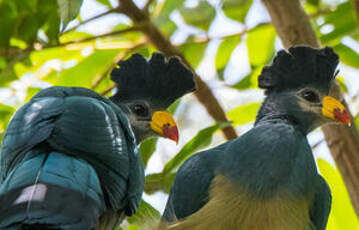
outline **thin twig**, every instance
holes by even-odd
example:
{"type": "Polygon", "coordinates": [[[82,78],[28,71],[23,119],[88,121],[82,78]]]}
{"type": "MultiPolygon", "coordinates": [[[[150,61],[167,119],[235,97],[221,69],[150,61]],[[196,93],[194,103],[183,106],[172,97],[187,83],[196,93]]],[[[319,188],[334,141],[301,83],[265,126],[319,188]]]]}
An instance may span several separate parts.
{"type": "Polygon", "coordinates": [[[59,44],[60,45],[49,46],[43,47],[46,48],[52,48],[66,46],[72,44],[81,43],[93,40],[100,38],[111,36],[118,35],[130,32],[135,31],[138,29],[134,27],[130,27],[125,29],[110,32],[108,33],[103,34],[90,37],[78,40],[72,41],[67,42],[59,44]]]}
{"type": "Polygon", "coordinates": [[[241,36],[247,33],[248,31],[248,29],[244,29],[240,32],[231,34],[222,36],[209,37],[199,38],[195,38],[194,40],[187,42],[175,44],[173,44],[174,46],[179,47],[187,44],[191,44],[195,43],[198,44],[204,43],[208,43],[213,40],[218,39],[218,40],[222,40],[226,39],[230,37],[234,37],[241,36]]]}
{"type": "Polygon", "coordinates": [[[88,19],[81,22],[75,26],[61,33],[61,35],[62,35],[77,29],[77,28],[94,20],[109,14],[117,12],[118,10],[117,8],[113,8],[107,11],[97,15],[93,17],[88,19]]]}

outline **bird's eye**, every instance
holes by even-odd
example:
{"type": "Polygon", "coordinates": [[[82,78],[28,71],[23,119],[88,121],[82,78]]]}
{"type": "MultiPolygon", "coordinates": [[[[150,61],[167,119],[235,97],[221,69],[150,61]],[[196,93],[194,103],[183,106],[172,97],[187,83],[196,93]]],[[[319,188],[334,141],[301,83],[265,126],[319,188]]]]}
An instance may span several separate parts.
{"type": "Polygon", "coordinates": [[[315,92],[311,91],[304,91],[301,95],[304,99],[310,102],[317,102],[321,101],[319,99],[319,97],[315,92]]]}
{"type": "Polygon", "coordinates": [[[145,117],[148,116],[148,112],[147,108],[143,105],[139,104],[135,104],[137,105],[132,106],[131,111],[132,109],[132,112],[139,116],[145,117]]]}

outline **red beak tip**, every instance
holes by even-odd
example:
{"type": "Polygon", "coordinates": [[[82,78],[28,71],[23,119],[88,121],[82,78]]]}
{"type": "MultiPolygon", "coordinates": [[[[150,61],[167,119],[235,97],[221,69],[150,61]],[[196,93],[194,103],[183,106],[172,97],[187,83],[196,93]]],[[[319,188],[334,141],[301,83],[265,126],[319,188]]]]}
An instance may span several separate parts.
{"type": "Polygon", "coordinates": [[[341,122],[350,126],[351,125],[351,121],[350,116],[347,110],[340,111],[340,109],[335,109],[334,111],[334,115],[335,119],[341,122]]]}
{"type": "Polygon", "coordinates": [[[175,126],[171,127],[165,126],[164,125],[163,130],[164,137],[168,138],[176,142],[176,144],[178,144],[179,136],[177,127],[175,126]]]}

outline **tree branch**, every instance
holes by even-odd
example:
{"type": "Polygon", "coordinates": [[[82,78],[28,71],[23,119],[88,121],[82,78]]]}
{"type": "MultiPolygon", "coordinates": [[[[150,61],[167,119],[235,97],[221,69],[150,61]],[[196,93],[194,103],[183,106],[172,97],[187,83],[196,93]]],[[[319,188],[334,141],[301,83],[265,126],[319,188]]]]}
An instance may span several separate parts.
{"type": "MultiPolygon", "coordinates": [[[[194,93],[197,98],[207,110],[210,115],[217,121],[228,121],[228,120],[224,111],[215,97],[212,92],[207,85],[195,72],[195,71],[184,57],[182,53],[174,46],[171,43],[158,29],[153,23],[148,16],[148,15],[143,12],[134,4],[132,0],[119,0],[122,12],[126,14],[130,18],[131,18],[135,26],[139,28],[148,38],[151,42],[156,48],[167,56],[176,56],[180,57],[185,64],[195,73],[195,78],[197,86],[197,89],[194,93]]],[[[238,137],[233,127],[231,126],[223,129],[223,133],[227,139],[232,139],[238,137]]]]}
{"type": "Polygon", "coordinates": [[[352,0],[354,10],[356,17],[357,26],[359,27],[359,0],[352,0]]]}
{"type": "MultiPolygon", "coordinates": [[[[333,157],[334,158],[344,180],[350,195],[352,202],[358,216],[359,214],[359,158],[359,134],[354,124],[350,127],[342,125],[327,125],[322,128],[326,141],[333,157]]],[[[320,44],[310,24],[308,17],[305,13],[298,0],[262,0],[268,10],[277,31],[286,49],[290,47],[290,46],[302,44],[318,48],[320,44]]],[[[335,84],[330,94],[339,99],[343,99],[343,95],[338,84],[335,84]]],[[[342,100],[344,105],[348,108],[346,101],[342,100]]]]}
{"type": "Polygon", "coordinates": [[[48,46],[43,47],[46,48],[52,48],[65,46],[73,44],[82,43],[97,39],[97,38],[101,38],[111,36],[118,35],[134,31],[139,30],[135,27],[131,27],[124,29],[110,32],[108,33],[103,34],[78,40],[62,43],[58,45],[48,46]]]}

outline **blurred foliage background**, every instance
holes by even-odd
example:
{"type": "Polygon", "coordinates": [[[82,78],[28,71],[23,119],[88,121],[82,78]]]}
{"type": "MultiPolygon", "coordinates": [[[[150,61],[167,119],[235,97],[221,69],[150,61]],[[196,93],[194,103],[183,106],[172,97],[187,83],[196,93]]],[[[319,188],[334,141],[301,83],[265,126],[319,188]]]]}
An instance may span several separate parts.
{"type": "MultiPolygon", "coordinates": [[[[158,218],[164,207],[166,198],[179,165],[189,156],[200,150],[226,141],[220,129],[233,126],[239,136],[251,127],[263,96],[262,91],[257,89],[257,77],[263,67],[270,63],[276,51],[283,48],[265,8],[260,0],[136,0],[136,5],[159,31],[161,36],[169,40],[171,47],[178,49],[214,95],[219,108],[223,110],[232,123],[217,119],[207,113],[208,106],[203,106],[194,95],[187,96],[173,104],[169,110],[174,113],[180,128],[180,142],[177,146],[165,140],[150,139],[142,143],[140,148],[146,169],[146,182],[144,199],[137,214],[125,222],[122,229],[139,229],[139,225],[150,218],[158,218]]],[[[100,0],[0,0],[0,139],[4,133],[8,122],[15,110],[42,89],[54,85],[88,87],[105,96],[111,96],[114,87],[109,78],[109,72],[119,60],[129,57],[132,53],[139,52],[148,58],[156,49],[155,41],[143,33],[147,28],[131,20],[121,8],[121,3],[132,1],[100,0]]],[[[301,0],[301,4],[310,18],[313,29],[323,45],[331,46],[339,55],[341,60],[339,81],[355,120],[355,125],[359,128],[359,29],[355,0],[301,0]]],[[[327,179],[333,194],[333,202],[328,229],[333,230],[359,229],[359,222],[351,203],[345,185],[324,141],[320,130],[315,130],[309,137],[321,174],[327,179]]]]}

